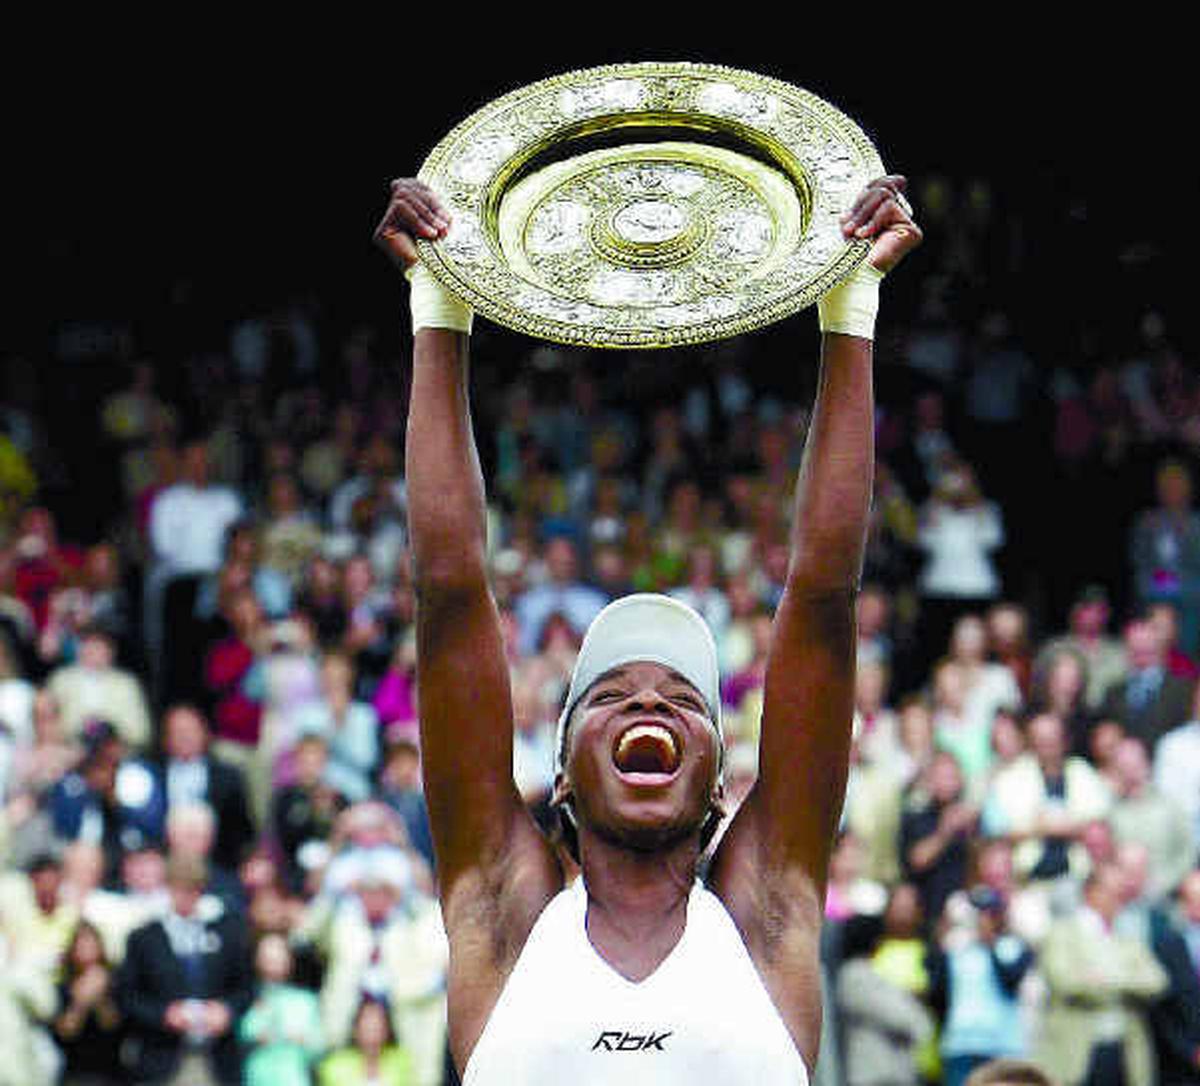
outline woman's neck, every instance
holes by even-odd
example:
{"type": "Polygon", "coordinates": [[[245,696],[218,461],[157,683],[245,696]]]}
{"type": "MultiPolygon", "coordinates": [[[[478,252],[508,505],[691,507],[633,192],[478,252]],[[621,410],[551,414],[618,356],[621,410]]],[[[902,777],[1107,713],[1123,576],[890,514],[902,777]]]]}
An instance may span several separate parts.
{"type": "Polygon", "coordinates": [[[700,852],[698,834],[664,850],[641,852],[583,833],[580,840],[584,884],[588,895],[587,931],[590,942],[609,965],[628,980],[639,981],[650,975],[670,953],[681,938],[686,924],[688,899],[695,881],[700,852]]]}

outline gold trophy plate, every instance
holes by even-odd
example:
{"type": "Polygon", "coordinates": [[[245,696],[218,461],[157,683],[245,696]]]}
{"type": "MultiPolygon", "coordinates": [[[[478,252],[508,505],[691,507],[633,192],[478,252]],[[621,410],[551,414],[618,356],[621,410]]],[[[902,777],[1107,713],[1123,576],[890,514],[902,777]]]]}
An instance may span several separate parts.
{"type": "Polygon", "coordinates": [[[795,86],[754,73],[707,64],[651,62],[573,71],[526,86],[495,100],[462,122],[435,147],[418,174],[444,202],[453,224],[444,239],[418,242],[421,259],[441,283],[480,313],[504,327],[560,343],[613,348],[667,347],[716,340],[758,329],[808,306],[853,270],[869,251],[869,242],[844,240],[838,220],[867,181],[884,173],[879,155],[858,125],[827,102],[795,86]]]}

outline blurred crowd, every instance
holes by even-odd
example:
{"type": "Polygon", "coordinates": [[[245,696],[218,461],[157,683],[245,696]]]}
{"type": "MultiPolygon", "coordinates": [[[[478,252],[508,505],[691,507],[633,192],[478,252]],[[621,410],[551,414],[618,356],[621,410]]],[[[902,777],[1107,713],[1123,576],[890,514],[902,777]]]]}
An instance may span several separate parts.
{"type": "MultiPolygon", "coordinates": [[[[454,1080],[446,1055],[444,938],[422,788],[403,456],[407,346],[392,329],[334,326],[310,298],[228,319],[161,321],[157,335],[116,320],[63,328],[46,363],[6,356],[0,462],[0,1082],[433,1083],[454,1080]]],[[[859,673],[850,782],[829,885],[824,946],[828,1037],[817,1078],[828,1083],[959,1083],[991,1057],[1030,1056],[1062,1084],[1200,1082],[1200,516],[1192,507],[1200,432],[1200,385],[1152,308],[1130,308],[1125,337],[1045,354],[1022,307],[997,304],[995,268],[1035,263],[986,185],[927,179],[914,195],[928,231],[918,275],[885,306],[878,347],[877,475],[859,612],[859,673]]],[[[489,561],[513,679],[515,783],[548,829],[554,724],[584,628],[607,600],[633,590],[669,591],[705,616],[720,648],[730,806],[753,784],[770,622],[786,576],[789,505],[815,377],[792,327],[664,359],[573,353],[479,329],[474,340],[477,431],[489,489],[489,561]]]]}

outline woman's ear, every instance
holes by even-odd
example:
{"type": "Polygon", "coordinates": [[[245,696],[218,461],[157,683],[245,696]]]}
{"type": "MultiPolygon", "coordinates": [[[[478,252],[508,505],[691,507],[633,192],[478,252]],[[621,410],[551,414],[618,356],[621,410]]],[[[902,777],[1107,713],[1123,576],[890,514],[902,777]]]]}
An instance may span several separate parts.
{"type": "Polygon", "coordinates": [[[569,802],[572,797],[570,786],[565,773],[560,772],[555,775],[553,788],[549,804],[553,807],[559,807],[569,802]]]}
{"type": "Polygon", "coordinates": [[[723,779],[718,777],[712,793],[712,808],[723,818],[728,812],[726,806],[726,798],[723,779]]]}

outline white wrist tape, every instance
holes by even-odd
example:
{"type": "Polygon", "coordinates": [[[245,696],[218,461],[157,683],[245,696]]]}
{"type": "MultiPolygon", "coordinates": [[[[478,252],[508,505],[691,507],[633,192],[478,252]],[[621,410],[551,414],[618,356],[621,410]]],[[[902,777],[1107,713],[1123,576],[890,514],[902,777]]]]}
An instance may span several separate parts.
{"type": "Polygon", "coordinates": [[[873,339],[875,322],[879,303],[879,284],[885,275],[864,260],[850,276],[818,300],[819,327],[823,333],[837,333],[869,339],[873,339]]]}
{"type": "Polygon", "coordinates": [[[442,328],[470,334],[473,320],[473,311],[459,299],[444,288],[423,264],[417,263],[405,273],[411,284],[412,333],[422,328],[442,328]]]}

